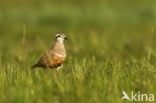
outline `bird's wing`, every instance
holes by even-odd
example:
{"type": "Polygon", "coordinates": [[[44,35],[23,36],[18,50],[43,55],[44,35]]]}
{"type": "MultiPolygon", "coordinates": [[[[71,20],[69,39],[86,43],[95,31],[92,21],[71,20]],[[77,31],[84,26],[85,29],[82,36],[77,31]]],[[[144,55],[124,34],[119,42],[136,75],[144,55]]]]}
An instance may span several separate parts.
{"type": "Polygon", "coordinates": [[[49,59],[50,61],[50,53],[48,52],[47,51],[44,55],[43,53],[43,57],[42,55],[38,62],[38,64],[42,64],[46,66],[46,64],[48,64],[49,59]]]}

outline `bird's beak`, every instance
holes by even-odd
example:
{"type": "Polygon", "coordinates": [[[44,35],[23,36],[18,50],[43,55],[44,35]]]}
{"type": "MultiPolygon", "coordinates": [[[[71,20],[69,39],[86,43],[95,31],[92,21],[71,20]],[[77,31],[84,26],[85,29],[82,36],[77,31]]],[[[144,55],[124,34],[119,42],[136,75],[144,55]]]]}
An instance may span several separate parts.
{"type": "Polygon", "coordinates": [[[69,39],[65,37],[64,39],[67,40],[69,39]]]}

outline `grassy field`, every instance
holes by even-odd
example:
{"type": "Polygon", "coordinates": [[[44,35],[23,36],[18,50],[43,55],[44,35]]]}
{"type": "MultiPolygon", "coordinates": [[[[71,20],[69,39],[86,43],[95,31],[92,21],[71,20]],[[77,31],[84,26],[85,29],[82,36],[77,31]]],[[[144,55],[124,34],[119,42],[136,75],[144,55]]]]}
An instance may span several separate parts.
{"type": "Polygon", "coordinates": [[[9,1],[1,0],[0,3],[0,103],[134,103],[121,100],[123,90],[129,93],[132,91],[156,95],[156,47],[155,43],[156,39],[156,4],[155,0],[126,0],[128,1],[122,0],[117,1],[113,0],[99,0],[93,1],[85,0],[87,1],[75,0],[76,1],[67,0],[63,1],[59,0],[54,0],[53,2],[49,0],[41,1],[43,0],[19,0],[9,1]],[[52,70],[44,70],[40,69],[32,70],[29,68],[37,61],[44,51],[48,49],[54,40],[55,33],[60,32],[60,31],[65,33],[69,39],[65,44],[67,51],[67,59],[63,67],[60,71],[52,70]]]}

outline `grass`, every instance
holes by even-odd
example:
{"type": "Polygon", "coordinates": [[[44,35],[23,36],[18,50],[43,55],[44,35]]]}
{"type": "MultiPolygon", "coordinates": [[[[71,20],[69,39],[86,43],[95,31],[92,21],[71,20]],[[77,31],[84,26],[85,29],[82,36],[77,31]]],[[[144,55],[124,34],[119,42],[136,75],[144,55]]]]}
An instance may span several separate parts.
{"type": "Polygon", "coordinates": [[[155,10],[156,12],[155,3],[153,0],[147,2],[137,1],[125,2],[123,1],[116,4],[115,2],[105,0],[105,3],[99,0],[98,3],[88,2],[76,3],[69,0],[63,3],[57,2],[53,3],[49,2],[39,3],[32,2],[28,0],[25,4],[18,2],[11,4],[5,5],[5,1],[3,1],[0,11],[0,91],[0,103],[67,103],[71,102],[78,103],[130,103],[127,101],[121,101],[122,93],[123,90],[129,93],[132,91],[150,94],[149,93],[156,95],[156,67],[156,48],[155,44],[156,36],[156,25],[155,21],[156,17],[155,10]],[[59,72],[55,70],[40,70],[42,69],[31,70],[30,68],[50,45],[54,40],[55,33],[60,31],[65,32],[69,39],[69,41],[65,42],[68,55],[65,63],[63,67],[59,72]],[[30,6],[30,8],[26,8],[25,6],[21,7],[21,5],[30,6]],[[135,4],[133,8],[129,4],[135,4]]]}

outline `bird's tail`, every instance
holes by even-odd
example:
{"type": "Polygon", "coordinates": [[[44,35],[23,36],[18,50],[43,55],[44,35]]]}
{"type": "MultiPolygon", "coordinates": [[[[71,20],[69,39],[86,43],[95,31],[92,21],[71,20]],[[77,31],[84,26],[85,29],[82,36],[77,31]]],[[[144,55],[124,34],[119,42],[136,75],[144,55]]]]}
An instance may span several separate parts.
{"type": "Polygon", "coordinates": [[[30,68],[33,69],[34,69],[39,66],[38,63],[34,65],[30,68]]]}
{"type": "Polygon", "coordinates": [[[40,63],[37,63],[30,68],[32,69],[36,69],[34,68],[40,67],[45,68],[45,65],[44,65],[40,63]]]}

